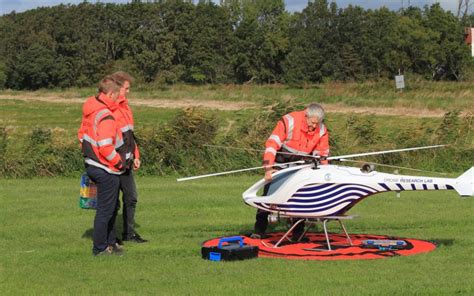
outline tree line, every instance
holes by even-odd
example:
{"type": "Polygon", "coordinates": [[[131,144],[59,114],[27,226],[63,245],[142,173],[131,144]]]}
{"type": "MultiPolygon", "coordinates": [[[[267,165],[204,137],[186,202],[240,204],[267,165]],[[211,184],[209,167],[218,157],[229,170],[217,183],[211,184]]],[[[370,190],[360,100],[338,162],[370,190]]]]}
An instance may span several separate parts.
{"type": "Polygon", "coordinates": [[[399,73],[412,73],[425,79],[446,80],[459,80],[472,63],[468,47],[464,42],[464,25],[474,22],[474,15],[459,19],[450,12],[443,10],[438,3],[422,9],[415,7],[394,11],[383,8],[369,11],[355,5],[339,9],[336,3],[325,0],[310,1],[301,12],[288,13],[283,0],[224,0],[218,5],[209,0],[202,0],[195,4],[190,0],[134,1],[127,4],[83,3],[76,5],[61,5],[31,10],[21,13],[14,12],[0,16],[0,88],[25,89],[92,86],[105,74],[119,69],[130,72],[144,82],[162,84],[187,83],[316,83],[333,80],[356,81],[390,78],[399,73]]]}

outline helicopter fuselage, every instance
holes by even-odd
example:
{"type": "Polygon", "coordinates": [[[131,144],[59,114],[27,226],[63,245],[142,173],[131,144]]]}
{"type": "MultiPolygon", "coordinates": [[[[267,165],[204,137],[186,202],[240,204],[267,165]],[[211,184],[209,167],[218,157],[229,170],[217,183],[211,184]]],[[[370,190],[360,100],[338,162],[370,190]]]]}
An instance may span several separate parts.
{"type": "Polygon", "coordinates": [[[464,186],[461,190],[467,191],[467,195],[472,195],[473,188],[472,181],[473,169],[468,170],[469,176],[466,184],[460,184],[460,179],[412,176],[391,174],[374,171],[362,171],[358,168],[334,165],[321,165],[307,164],[286,168],[275,173],[271,182],[266,182],[263,178],[243,193],[244,202],[253,207],[291,217],[321,217],[335,215],[342,215],[363,199],[374,194],[390,191],[429,190],[456,190],[460,192],[457,188],[464,186]],[[259,195],[263,190],[265,186],[268,186],[266,195],[259,195]]]}

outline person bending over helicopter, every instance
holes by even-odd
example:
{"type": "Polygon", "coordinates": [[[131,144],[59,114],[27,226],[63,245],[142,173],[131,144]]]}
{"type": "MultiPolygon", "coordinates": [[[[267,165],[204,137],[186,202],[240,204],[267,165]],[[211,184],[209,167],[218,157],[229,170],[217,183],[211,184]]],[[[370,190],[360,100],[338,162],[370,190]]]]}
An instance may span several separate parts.
{"type": "MultiPolygon", "coordinates": [[[[272,174],[277,170],[272,165],[276,163],[287,163],[303,159],[305,155],[320,156],[324,158],[329,156],[329,135],[327,129],[323,123],[325,112],[321,105],[313,103],[306,107],[303,111],[296,111],[285,115],[278,122],[272,133],[265,143],[266,148],[263,157],[263,165],[267,167],[265,171],[265,180],[269,182],[272,180],[272,174]]],[[[264,238],[268,223],[269,212],[258,209],[256,216],[255,230],[251,237],[254,238],[264,238]]],[[[292,240],[305,240],[301,237],[304,231],[304,223],[300,223],[293,231],[292,236],[292,240]]],[[[268,183],[264,190],[264,195],[266,195],[269,187],[268,183]]],[[[327,164],[327,160],[321,160],[320,164],[327,164]]]]}

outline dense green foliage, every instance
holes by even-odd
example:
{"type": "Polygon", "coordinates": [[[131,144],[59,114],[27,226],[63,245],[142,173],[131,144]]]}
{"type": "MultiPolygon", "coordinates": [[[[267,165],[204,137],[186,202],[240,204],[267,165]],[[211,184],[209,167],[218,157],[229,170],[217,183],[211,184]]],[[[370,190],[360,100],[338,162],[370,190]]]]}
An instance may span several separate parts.
{"type": "MultiPolygon", "coordinates": [[[[303,107],[293,102],[282,101],[265,106],[264,111],[237,114],[233,116],[196,109],[189,109],[176,112],[170,120],[154,123],[156,115],[151,114],[150,122],[138,129],[136,134],[140,148],[143,165],[139,173],[143,175],[181,175],[198,174],[257,166],[261,164],[261,150],[265,141],[279,118],[288,112],[303,107]],[[219,149],[208,145],[219,145],[238,149],[219,149]]],[[[390,154],[362,159],[381,163],[437,171],[460,172],[470,168],[474,162],[473,144],[474,138],[472,116],[461,116],[457,110],[445,114],[442,120],[402,120],[398,117],[363,115],[352,114],[346,115],[328,114],[326,122],[331,134],[331,154],[336,155],[440,144],[451,144],[449,148],[409,153],[390,154]]],[[[13,136],[8,128],[0,128],[0,176],[8,177],[57,176],[76,175],[83,170],[82,158],[78,142],[62,129],[42,127],[29,126],[24,141],[17,134],[13,136]]],[[[66,115],[63,120],[68,121],[66,115]]]]}
{"type": "MultiPolygon", "coordinates": [[[[314,261],[261,258],[237,262],[219,263],[203,260],[200,255],[201,242],[215,237],[247,234],[252,230],[255,217],[255,209],[243,204],[241,193],[257,180],[257,176],[222,177],[179,183],[174,178],[160,177],[136,177],[139,196],[136,217],[138,232],[151,242],[144,244],[125,244],[126,254],[122,257],[92,257],[91,252],[91,239],[94,211],[81,210],[78,206],[79,176],[73,178],[39,178],[22,180],[0,179],[0,270],[0,289],[3,295],[98,295],[268,295],[405,295],[472,295],[474,291],[472,255],[473,198],[460,198],[453,191],[431,192],[402,192],[400,199],[392,192],[369,197],[355,206],[350,212],[361,216],[345,224],[350,234],[376,234],[436,241],[437,247],[433,252],[411,256],[373,260],[327,261],[314,261]]],[[[337,225],[329,224],[330,231],[339,231],[337,225]]],[[[119,214],[118,220],[119,234],[122,222],[119,214]]]]}
{"type": "Polygon", "coordinates": [[[161,85],[178,82],[199,83],[241,83],[250,82],[271,83],[275,82],[310,83],[331,80],[361,80],[391,77],[401,71],[415,74],[428,79],[460,80],[471,62],[468,48],[463,42],[463,24],[450,12],[445,11],[437,4],[421,9],[412,7],[396,12],[387,9],[367,10],[352,6],[342,9],[326,0],[310,1],[302,12],[287,13],[283,0],[223,0],[219,6],[210,1],[200,1],[197,5],[190,0],[135,1],[127,4],[82,3],[78,5],[60,5],[4,15],[0,19],[0,88],[31,89],[54,87],[92,86],[104,75],[118,69],[129,71],[144,81],[161,85]]]}

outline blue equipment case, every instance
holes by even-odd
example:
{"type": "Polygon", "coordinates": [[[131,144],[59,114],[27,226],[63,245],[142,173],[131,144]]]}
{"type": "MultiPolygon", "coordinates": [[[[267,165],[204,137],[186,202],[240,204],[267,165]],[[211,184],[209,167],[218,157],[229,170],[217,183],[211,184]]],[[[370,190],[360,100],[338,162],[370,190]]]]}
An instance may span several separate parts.
{"type": "Polygon", "coordinates": [[[401,250],[406,248],[407,247],[407,243],[403,240],[365,240],[363,241],[362,242],[362,247],[365,248],[373,248],[378,249],[384,251],[397,250],[401,250]]]}
{"type": "Polygon", "coordinates": [[[202,247],[201,251],[203,259],[207,259],[213,261],[229,261],[249,259],[258,257],[259,248],[256,246],[245,245],[241,236],[236,236],[219,239],[218,246],[206,247],[202,247]]]}

